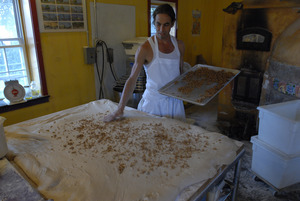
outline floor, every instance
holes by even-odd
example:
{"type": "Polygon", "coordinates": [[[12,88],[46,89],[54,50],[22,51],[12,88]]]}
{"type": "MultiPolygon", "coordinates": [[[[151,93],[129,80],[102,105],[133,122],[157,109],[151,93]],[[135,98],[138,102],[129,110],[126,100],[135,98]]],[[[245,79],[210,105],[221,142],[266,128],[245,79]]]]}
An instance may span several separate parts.
{"type": "MultiPolygon", "coordinates": [[[[236,201],[300,201],[300,183],[286,188],[283,191],[277,192],[267,184],[260,180],[253,174],[251,170],[252,154],[252,143],[247,140],[239,140],[244,143],[245,147],[245,155],[243,156],[240,176],[238,193],[236,201]]],[[[217,120],[217,98],[215,98],[205,106],[189,105],[188,103],[186,106],[186,113],[187,121],[192,124],[200,126],[210,131],[222,132],[219,128],[219,123],[217,120]]],[[[233,178],[233,170],[226,176],[229,178],[233,178]]]]}
{"type": "Polygon", "coordinates": [[[24,175],[20,173],[12,163],[8,161],[5,157],[4,157],[0,159],[0,200],[3,201],[42,201],[44,200],[38,191],[34,188],[32,186],[25,178],[24,180],[24,175]]]}

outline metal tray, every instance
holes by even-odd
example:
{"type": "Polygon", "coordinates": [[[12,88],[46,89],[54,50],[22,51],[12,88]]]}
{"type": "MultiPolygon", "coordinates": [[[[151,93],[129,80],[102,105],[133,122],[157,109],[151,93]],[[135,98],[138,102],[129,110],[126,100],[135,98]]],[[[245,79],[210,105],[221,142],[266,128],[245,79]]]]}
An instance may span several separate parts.
{"type": "MultiPolygon", "coordinates": [[[[164,86],[160,89],[159,88],[159,93],[160,93],[164,95],[172,97],[191,103],[198,105],[204,106],[205,105],[214,97],[227,85],[241,72],[239,70],[224,68],[219,67],[200,64],[197,64],[186,72],[182,74],[164,86]],[[204,83],[201,87],[194,88],[192,92],[188,94],[184,94],[179,91],[178,92],[178,88],[185,86],[187,82],[183,80],[187,73],[198,70],[199,68],[203,68],[203,67],[207,68],[211,70],[218,71],[224,70],[226,72],[230,72],[234,74],[226,83],[222,85],[222,86],[215,94],[211,95],[200,101],[199,100],[200,98],[205,96],[205,92],[218,84],[218,82],[214,82],[210,84],[208,84],[204,83]]],[[[199,81],[200,80],[206,77],[201,77],[203,78],[199,78],[199,81]]]]}

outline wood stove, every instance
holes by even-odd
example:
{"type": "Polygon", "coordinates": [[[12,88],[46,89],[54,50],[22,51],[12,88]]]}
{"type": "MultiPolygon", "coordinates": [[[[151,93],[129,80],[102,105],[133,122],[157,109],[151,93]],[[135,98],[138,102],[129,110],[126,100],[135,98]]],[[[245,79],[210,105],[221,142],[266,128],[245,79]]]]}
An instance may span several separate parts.
{"type": "Polygon", "coordinates": [[[233,92],[232,99],[235,105],[240,105],[240,106],[244,105],[244,107],[249,107],[249,109],[257,108],[255,107],[258,106],[260,100],[261,88],[263,77],[263,73],[261,72],[255,71],[248,69],[243,68],[237,78],[235,79],[233,92]]]}
{"type": "MultiPolygon", "coordinates": [[[[281,77],[286,75],[288,69],[297,69],[295,68],[281,68],[281,63],[277,65],[276,61],[283,61],[271,56],[274,49],[275,43],[279,37],[292,22],[299,18],[299,1],[288,2],[284,2],[280,0],[264,0],[260,1],[252,0],[244,0],[242,8],[235,13],[226,14],[224,21],[223,44],[223,55],[222,66],[235,69],[239,69],[242,72],[236,78],[231,88],[227,88],[220,93],[218,104],[218,118],[219,122],[223,122],[226,127],[222,129],[223,133],[231,135],[230,137],[247,140],[253,135],[257,135],[257,131],[258,125],[257,121],[258,117],[258,112],[256,108],[264,102],[272,102],[274,97],[279,97],[277,86],[277,81],[279,80],[278,85],[285,87],[285,95],[296,99],[300,86],[298,80],[285,79],[281,77]],[[274,75],[268,71],[274,69],[278,72],[285,72],[274,75]],[[230,93],[231,101],[227,100],[230,93]],[[293,97],[287,93],[293,93],[293,97]]],[[[286,54],[291,54],[289,50],[293,47],[292,39],[287,47],[277,54],[278,58],[286,54]]],[[[299,37],[299,31],[295,33],[299,37]]],[[[292,56],[295,60],[298,56],[292,56]]]]}

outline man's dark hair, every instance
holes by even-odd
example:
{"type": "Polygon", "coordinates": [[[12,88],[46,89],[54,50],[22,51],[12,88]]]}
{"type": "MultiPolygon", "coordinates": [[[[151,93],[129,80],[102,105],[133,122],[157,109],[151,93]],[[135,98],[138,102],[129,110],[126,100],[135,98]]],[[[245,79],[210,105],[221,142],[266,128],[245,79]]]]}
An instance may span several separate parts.
{"type": "Polygon", "coordinates": [[[170,16],[172,24],[174,21],[175,23],[176,18],[175,17],[175,13],[172,7],[168,4],[161,4],[163,5],[159,5],[155,10],[152,15],[153,19],[153,23],[154,25],[156,15],[159,14],[166,14],[170,16]]]}

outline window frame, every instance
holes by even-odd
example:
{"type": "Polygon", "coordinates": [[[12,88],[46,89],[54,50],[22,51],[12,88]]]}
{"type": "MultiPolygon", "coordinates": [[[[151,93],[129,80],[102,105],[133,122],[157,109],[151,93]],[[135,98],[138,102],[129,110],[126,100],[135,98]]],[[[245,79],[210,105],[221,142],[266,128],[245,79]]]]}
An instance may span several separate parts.
{"type": "MultiPolygon", "coordinates": [[[[30,53],[36,59],[35,63],[38,70],[38,76],[40,83],[40,92],[41,96],[17,104],[9,105],[5,104],[3,100],[0,100],[0,113],[8,112],[11,111],[30,106],[47,102],[49,102],[49,97],[46,81],[44,62],[42,53],[41,40],[38,21],[38,17],[36,4],[35,0],[17,0],[20,11],[18,14],[21,18],[20,19],[22,24],[22,28],[24,36],[24,43],[26,55],[25,59],[29,62],[28,59],[30,53]],[[34,49],[35,53],[33,54],[30,52],[28,44],[29,42],[34,44],[34,49]],[[30,25],[28,27],[28,21],[30,21],[30,25]],[[30,32],[30,34],[27,33],[30,32]]],[[[32,77],[33,71],[29,64],[27,67],[27,69],[32,77]]]]}
{"type": "Polygon", "coordinates": [[[27,80],[28,86],[30,82],[30,70],[28,64],[27,56],[24,33],[23,34],[21,12],[19,1],[13,0],[12,2],[15,18],[14,16],[15,23],[15,27],[17,32],[17,36],[14,38],[10,38],[12,37],[0,39],[1,42],[5,43],[5,41],[18,41],[18,45],[2,45],[1,44],[0,49],[3,49],[5,62],[5,66],[6,70],[4,73],[8,73],[8,78],[13,76],[9,74],[11,73],[9,72],[25,71],[26,75],[19,77],[20,76],[15,76],[18,79],[22,78],[26,78],[27,80]],[[6,49],[10,49],[11,48],[16,48],[17,50],[18,51],[23,51],[19,53],[21,56],[20,60],[24,60],[20,63],[24,65],[25,65],[25,69],[17,70],[11,70],[7,67],[9,66],[7,57],[6,49]]]}
{"type": "Polygon", "coordinates": [[[28,0],[29,2],[29,7],[31,15],[32,28],[35,44],[34,42],[35,46],[37,60],[39,71],[40,84],[41,90],[41,94],[42,96],[46,96],[48,95],[48,91],[46,81],[45,71],[41,45],[40,33],[39,29],[38,16],[37,11],[36,4],[35,0],[28,0]]]}

